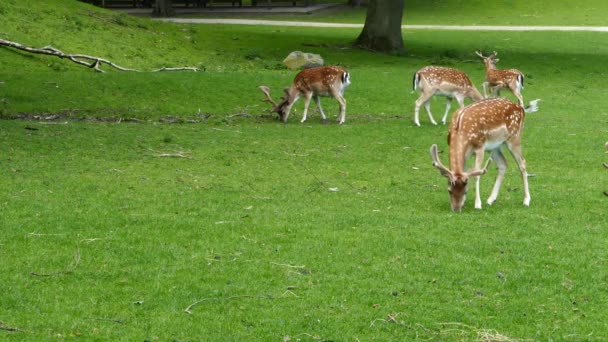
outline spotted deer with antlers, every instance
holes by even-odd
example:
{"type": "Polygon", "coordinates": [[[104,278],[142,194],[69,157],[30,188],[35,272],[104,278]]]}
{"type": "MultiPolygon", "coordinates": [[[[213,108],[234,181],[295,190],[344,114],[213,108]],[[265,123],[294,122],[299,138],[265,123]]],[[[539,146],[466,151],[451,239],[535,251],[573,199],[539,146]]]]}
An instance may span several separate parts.
{"type": "Polygon", "coordinates": [[[454,97],[462,109],[465,105],[464,98],[470,98],[476,101],[483,99],[483,97],[472,83],[467,75],[462,71],[452,68],[436,66],[428,66],[420,69],[414,74],[413,83],[413,89],[420,91],[420,96],[415,103],[415,122],[416,126],[420,126],[419,117],[420,106],[424,105],[430,120],[433,125],[437,124],[432,115],[430,108],[430,99],[434,96],[446,96],[446,108],[441,122],[445,125],[451,106],[451,102],[454,97]]]}
{"type": "Polygon", "coordinates": [[[270,89],[266,86],[260,86],[259,88],[266,96],[266,101],[272,103],[274,107],[272,111],[278,113],[280,118],[283,122],[287,122],[293,104],[303,95],[305,99],[303,116],[301,122],[306,122],[309,105],[313,97],[324,123],[326,122],[326,116],[321,106],[320,99],[321,95],[335,98],[339,104],[340,112],[338,118],[338,123],[342,125],[345,121],[346,101],[343,95],[346,88],[351,84],[350,79],[350,74],[344,68],[336,66],[325,66],[320,67],[305,69],[299,72],[295,77],[291,86],[285,89],[285,95],[279,103],[275,102],[270,95],[270,89]]]}
{"type": "Polygon", "coordinates": [[[449,180],[448,190],[451,201],[451,210],[460,212],[466,200],[467,187],[469,179],[476,176],[475,203],[475,209],[481,209],[482,205],[479,190],[480,176],[485,174],[491,160],[497,162],[498,174],[493,188],[487,202],[490,206],[496,200],[507,169],[506,160],[500,148],[505,145],[512,155],[519,167],[523,181],[524,199],[523,204],[528,207],[531,199],[528,186],[528,175],[526,169],[526,165],[521,146],[521,138],[523,131],[525,114],[537,111],[539,100],[531,101],[529,107],[525,108],[506,99],[500,98],[492,98],[477,102],[455,112],[451,122],[448,135],[449,155],[449,168],[443,165],[439,158],[437,145],[432,145],[430,151],[433,162],[433,166],[439,170],[440,174],[449,180]],[[465,162],[471,154],[475,154],[475,164],[472,170],[465,171],[465,162]],[[484,151],[490,151],[491,157],[483,167],[484,151]]]}
{"type": "Polygon", "coordinates": [[[496,50],[490,55],[486,57],[480,52],[476,50],[476,54],[484,60],[486,72],[485,82],[483,84],[484,97],[488,98],[488,87],[494,96],[500,96],[500,90],[505,88],[510,90],[517,98],[521,106],[524,106],[523,96],[521,95],[521,91],[524,85],[524,76],[522,72],[516,69],[496,69],[496,63],[500,60],[496,58],[497,54],[496,50]]]}

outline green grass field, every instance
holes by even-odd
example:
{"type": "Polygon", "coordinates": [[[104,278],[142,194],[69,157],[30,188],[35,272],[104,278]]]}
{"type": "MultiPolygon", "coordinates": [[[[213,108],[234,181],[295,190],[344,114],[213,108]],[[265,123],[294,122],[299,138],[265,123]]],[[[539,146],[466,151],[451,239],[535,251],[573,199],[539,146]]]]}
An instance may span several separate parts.
{"type": "MultiPolygon", "coordinates": [[[[51,45],[66,52],[100,56],[124,66],[148,70],[165,66],[197,66],[205,72],[148,73],[96,72],[65,61],[0,48],[0,228],[0,339],[22,341],[77,339],[118,341],[281,341],[410,341],[511,341],[515,340],[600,341],[608,339],[608,266],[606,210],[608,186],[603,145],[608,139],[604,92],[608,51],[602,33],[403,31],[407,52],[399,55],[384,55],[349,48],[359,30],[167,24],[116,14],[76,2],[7,0],[0,2],[0,37],[36,47],[51,45]],[[430,125],[424,114],[420,129],[412,124],[415,95],[411,93],[411,75],[426,64],[450,65],[466,71],[480,88],[484,66],[473,52],[499,50],[500,67],[517,67],[527,75],[524,99],[542,98],[541,111],[527,116],[523,145],[530,174],[531,207],[524,207],[520,176],[512,159],[497,203],[474,211],[471,195],[462,214],[451,213],[444,179],[431,165],[428,149],[435,142],[445,151],[447,127],[430,125]],[[257,86],[265,83],[277,94],[295,75],[281,65],[282,58],[295,49],[322,54],[327,62],[349,68],[353,84],[345,91],[348,103],[346,125],[323,124],[314,110],[307,123],[299,124],[303,104],[299,102],[286,125],[270,117],[257,86]]],[[[456,1],[435,1],[436,18],[461,18],[464,25],[476,19],[445,5],[456,1]]],[[[598,24],[604,12],[594,11],[552,24],[598,24]]],[[[496,172],[493,168],[482,180],[482,198],[488,197],[496,172]]],[[[325,98],[323,105],[333,121],[337,114],[336,102],[325,98]]],[[[436,120],[443,111],[443,99],[432,101],[436,120]]],[[[408,15],[423,17],[424,5],[408,15]]],[[[529,8],[541,8],[541,2],[532,1],[529,8]]],[[[598,0],[587,8],[603,8],[598,0]]]]}

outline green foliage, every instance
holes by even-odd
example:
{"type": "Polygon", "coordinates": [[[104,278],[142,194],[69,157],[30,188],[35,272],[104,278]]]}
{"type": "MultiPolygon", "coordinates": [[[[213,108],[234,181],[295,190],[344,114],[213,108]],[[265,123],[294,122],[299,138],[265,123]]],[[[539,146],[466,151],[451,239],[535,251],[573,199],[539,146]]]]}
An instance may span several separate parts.
{"type": "MultiPolygon", "coordinates": [[[[88,340],[214,341],[233,340],[507,340],[602,340],[606,338],[607,238],[605,153],[608,117],[603,99],[608,51],[601,33],[405,31],[407,55],[381,55],[347,48],[358,30],[265,27],[173,25],[119,15],[77,2],[4,0],[0,4],[0,37],[39,47],[50,44],[66,52],[99,55],[124,66],[145,69],[183,65],[205,66],[206,72],[152,73],[96,72],[64,61],[0,48],[0,147],[0,228],[1,338],[31,341],[79,337],[88,340]],[[530,174],[531,207],[524,207],[520,176],[512,159],[498,202],[477,212],[470,197],[462,214],[450,213],[445,181],[431,165],[428,149],[435,142],[445,151],[446,126],[431,126],[423,116],[421,128],[412,125],[411,74],[420,67],[435,62],[464,69],[479,86],[483,78],[483,66],[473,50],[499,51],[503,68],[515,67],[527,73],[525,99],[543,98],[540,112],[527,116],[523,145],[530,174]],[[297,104],[288,124],[281,124],[268,114],[257,86],[266,83],[277,97],[295,73],[280,67],[282,59],[295,48],[321,54],[328,63],[344,65],[351,71],[346,125],[323,125],[314,111],[306,124],[298,124],[303,104],[297,104]],[[8,120],[21,116],[38,120],[8,120]]],[[[488,197],[496,170],[482,178],[482,197],[488,197]]],[[[323,103],[332,120],[337,116],[337,105],[326,98],[323,103]]],[[[443,110],[442,98],[432,102],[436,118],[443,110]]],[[[429,7],[449,2],[431,1],[429,7]]]]}

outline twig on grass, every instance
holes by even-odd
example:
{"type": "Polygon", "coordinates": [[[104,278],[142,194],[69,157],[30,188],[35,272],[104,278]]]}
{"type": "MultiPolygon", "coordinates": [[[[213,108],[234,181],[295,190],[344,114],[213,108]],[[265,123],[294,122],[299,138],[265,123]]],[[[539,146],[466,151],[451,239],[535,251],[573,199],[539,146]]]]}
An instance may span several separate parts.
{"type": "Polygon", "coordinates": [[[272,262],[270,263],[274,265],[281,266],[291,268],[305,268],[305,265],[300,266],[300,265],[281,264],[279,263],[272,262]]]}
{"type": "Polygon", "coordinates": [[[91,317],[89,318],[85,318],[88,320],[102,321],[114,323],[121,324],[125,324],[124,321],[116,319],[106,318],[99,318],[91,317]]]}
{"type": "Polygon", "coordinates": [[[321,338],[322,337],[318,335],[314,335],[307,333],[301,333],[299,334],[294,336],[294,338],[299,338],[300,336],[304,336],[312,338],[314,340],[320,340],[321,338]]]}
{"type": "Polygon", "coordinates": [[[216,128],[211,128],[211,130],[219,131],[221,132],[225,132],[240,133],[238,134],[242,133],[241,131],[237,130],[227,130],[216,128]]]}
{"type": "Polygon", "coordinates": [[[477,336],[479,341],[490,342],[505,342],[526,341],[530,340],[525,340],[513,338],[503,335],[492,329],[478,329],[463,323],[455,322],[446,322],[444,323],[440,323],[440,325],[445,326],[453,326],[460,327],[460,329],[454,329],[442,330],[443,332],[448,331],[454,331],[464,334],[471,332],[475,333],[477,336]]]}
{"type": "Polygon", "coordinates": [[[189,155],[191,154],[190,152],[178,151],[174,153],[168,153],[156,151],[149,149],[150,151],[155,153],[154,155],[155,157],[159,157],[180,158],[191,159],[193,158],[189,155]]]}
{"type": "Polygon", "coordinates": [[[189,305],[184,311],[185,312],[189,314],[192,314],[191,309],[195,306],[201,303],[209,301],[219,301],[237,299],[245,298],[264,299],[276,299],[272,296],[268,295],[265,296],[261,295],[236,295],[238,296],[222,297],[218,297],[204,298],[197,301],[189,305]]]}
{"type": "Polygon", "coordinates": [[[13,332],[26,332],[23,330],[15,327],[11,327],[4,325],[4,322],[0,321],[0,330],[8,331],[13,332]]]}
{"type": "Polygon", "coordinates": [[[168,157],[181,158],[192,159],[191,157],[186,155],[189,152],[178,152],[174,153],[161,153],[154,156],[159,157],[168,157]]]}
{"type": "Polygon", "coordinates": [[[244,113],[238,113],[234,114],[226,116],[227,119],[231,119],[235,117],[251,118],[252,116],[250,114],[244,113]]]}
{"type": "Polygon", "coordinates": [[[78,266],[80,262],[81,258],[79,245],[78,247],[77,245],[77,249],[75,254],[73,263],[67,266],[65,270],[52,273],[44,273],[30,272],[30,274],[34,276],[45,277],[50,277],[60,275],[69,274],[73,272],[78,266]]]}
{"type": "Polygon", "coordinates": [[[287,290],[279,297],[283,298],[281,297],[287,297],[285,296],[290,295],[294,297],[299,298],[299,296],[293,292],[289,290],[287,290]]]}
{"type": "Polygon", "coordinates": [[[33,236],[61,236],[66,234],[48,234],[32,232],[30,233],[28,233],[28,235],[33,236]]]}

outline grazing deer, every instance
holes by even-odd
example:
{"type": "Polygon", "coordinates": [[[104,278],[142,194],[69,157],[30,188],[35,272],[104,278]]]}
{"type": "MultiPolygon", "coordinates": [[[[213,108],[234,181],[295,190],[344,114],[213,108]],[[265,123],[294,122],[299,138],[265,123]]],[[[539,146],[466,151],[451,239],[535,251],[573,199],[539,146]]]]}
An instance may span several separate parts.
{"type": "Polygon", "coordinates": [[[414,74],[413,83],[413,89],[421,92],[420,96],[415,103],[415,125],[420,127],[419,116],[420,105],[424,105],[430,120],[433,125],[437,124],[432,115],[430,108],[430,99],[434,96],[446,96],[446,109],[441,123],[446,124],[447,116],[450,110],[452,98],[456,99],[461,109],[464,107],[464,99],[468,97],[476,101],[483,99],[483,97],[475,87],[465,73],[459,70],[451,68],[436,66],[428,66],[419,70],[414,74]]]}
{"type": "Polygon", "coordinates": [[[258,87],[266,96],[266,100],[274,105],[273,112],[277,112],[283,122],[287,122],[291,108],[301,95],[305,98],[304,110],[301,122],[305,122],[307,118],[307,114],[310,102],[313,97],[324,123],[326,122],[326,117],[320,103],[320,96],[327,96],[335,98],[339,102],[340,112],[337,123],[341,124],[345,122],[346,101],[343,95],[345,88],[350,85],[350,75],[344,68],[336,66],[325,66],[301,70],[295,77],[292,85],[284,90],[286,95],[282,99],[280,103],[276,103],[271,97],[269,88],[265,86],[258,87]]]}
{"type": "Polygon", "coordinates": [[[484,57],[481,52],[476,51],[476,54],[484,60],[486,72],[486,78],[483,84],[484,97],[488,98],[488,87],[494,96],[499,96],[501,89],[505,88],[509,89],[518,100],[520,105],[524,107],[524,101],[521,92],[524,85],[524,77],[523,73],[516,69],[496,69],[496,63],[500,60],[496,57],[498,52],[494,51],[490,56],[484,57]]]}
{"type": "Polygon", "coordinates": [[[530,113],[538,110],[538,100],[531,101],[529,107],[525,109],[521,106],[506,99],[500,98],[492,98],[477,102],[457,111],[451,121],[448,135],[449,153],[449,169],[440,162],[436,144],[432,145],[430,150],[433,164],[443,176],[448,178],[449,182],[448,190],[451,200],[451,207],[453,211],[461,211],[466,198],[468,180],[472,177],[476,177],[475,209],[482,209],[479,188],[480,176],[485,174],[491,160],[496,161],[498,173],[492,192],[487,201],[490,206],[497,198],[507,167],[506,160],[501,150],[502,145],[506,145],[519,167],[523,181],[524,195],[523,205],[530,206],[530,197],[525,160],[522,153],[521,144],[521,136],[523,132],[525,113],[530,113]],[[465,171],[465,162],[473,152],[475,156],[475,167],[469,171],[465,171]],[[485,149],[491,152],[491,157],[482,169],[485,149]]]}

